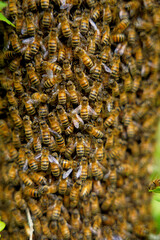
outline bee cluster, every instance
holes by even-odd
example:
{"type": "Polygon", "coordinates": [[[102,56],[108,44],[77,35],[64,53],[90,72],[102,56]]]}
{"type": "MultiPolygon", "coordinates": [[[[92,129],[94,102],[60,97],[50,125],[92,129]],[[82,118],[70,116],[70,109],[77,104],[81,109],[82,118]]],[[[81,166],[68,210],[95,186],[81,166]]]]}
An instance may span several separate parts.
{"type": "Polygon", "coordinates": [[[1,175],[0,184],[0,216],[6,224],[6,228],[2,233],[2,239],[22,240],[29,239],[63,239],[87,239],[104,240],[137,239],[146,238],[152,227],[149,207],[150,199],[147,190],[149,167],[152,161],[152,155],[155,141],[154,137],[159,113],[159,103],[158,94],[160,94],[159,73],[160,39],[160,8],[158,1],[146,0],[125,1],[109,0],[74,0],[70,1],[50,0],[9,0],[8,6],[5,11],[6,16],[15,24],[15,30],[5,25],[4,36],[5,45],[1,53],[0,64],[2,68],[0,75],[1,94],[0,99],[0,146],[1,152],[0,171],[1,175]]]}

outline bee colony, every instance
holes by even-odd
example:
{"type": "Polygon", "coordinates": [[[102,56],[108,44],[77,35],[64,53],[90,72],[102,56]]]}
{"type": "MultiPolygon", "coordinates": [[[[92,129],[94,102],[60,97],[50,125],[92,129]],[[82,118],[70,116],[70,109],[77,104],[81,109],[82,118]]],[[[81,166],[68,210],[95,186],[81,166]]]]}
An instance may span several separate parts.
{"type": "Polygon", "coordinates": [[[148,176],[154,148],[156,125],[159,115],[159,102],[160,86],[159,82],[160,30],[160,4],[155,0],[118,1],[114,0],[76,0],[70,1],[50,0],[9,0],[4,14],[15,24],[15,28],[0,24],[4,35],[4,45],[1,49],[0,63],[1,67],[0,76],[1,91],[0,112],[1,116],[0,125],[0,147],[1,151],[0,172],[0,215],[6,226],[1,239],[10,240],[45,240],[49,239],[54,240],[83,240],[109,240],[146,239],[152,229],[150,208],[149,210],[150,198],[147,192],[148,176]]]}

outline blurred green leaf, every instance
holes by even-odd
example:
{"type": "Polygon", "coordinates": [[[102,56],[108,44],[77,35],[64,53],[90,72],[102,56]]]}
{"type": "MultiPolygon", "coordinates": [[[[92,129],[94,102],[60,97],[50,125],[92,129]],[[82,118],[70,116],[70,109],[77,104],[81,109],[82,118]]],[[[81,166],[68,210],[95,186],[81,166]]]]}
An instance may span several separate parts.
{"type": "Polygon", "coordinates": [[[153,190],[149,190],[149,192],[160,193],[160,187],[158,187],[153,190]]]}
{"type": "Polygon", "coordinates": [[[8,5],[7,4],[7,3],[0,1],[0,10],[1,10],[8,5]]]}
{"type": "Polygon", "coordinates": [[[1,12],[0,14],[0,21],[3,21],[12,26],[15,27],[15,25],[8,20],[1,12]]]}
{"type": "Polygon", "coordinates": [[[0,221],[0,232],[5,228],[6,224],[4,222],[0,221]]]}

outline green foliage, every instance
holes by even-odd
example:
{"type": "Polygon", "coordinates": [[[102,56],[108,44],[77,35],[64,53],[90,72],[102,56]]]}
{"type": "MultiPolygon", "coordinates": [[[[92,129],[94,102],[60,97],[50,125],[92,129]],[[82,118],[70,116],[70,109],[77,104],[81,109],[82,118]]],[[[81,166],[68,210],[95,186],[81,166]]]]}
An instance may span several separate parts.
{"type": "Polygon", "coordinates": [[[6,224],[4,222],[0,221],[0,232],[5,228],[6,224]]]}
{"type": "Polygon", "coordinates": [[[160,187],[157,187],[153,190],[149,190],[149,192],[160,193],[160,187]]]}
{"type": "MultiPolygon", "coordinates": [[[[3,21],[12,26],[14,27],[16,26],[12,23],[0,12],[0,21],[3,21]]],[[[8,5],[4,2],[0,1],[0,11],[5,7],[8,5]]]]}

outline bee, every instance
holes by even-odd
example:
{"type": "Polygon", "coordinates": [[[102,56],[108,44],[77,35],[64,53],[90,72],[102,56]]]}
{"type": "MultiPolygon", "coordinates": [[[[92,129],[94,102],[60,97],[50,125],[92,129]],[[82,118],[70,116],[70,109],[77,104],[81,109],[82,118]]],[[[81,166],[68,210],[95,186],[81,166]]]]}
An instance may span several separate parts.
{"type": "Polygon", "coordinates": [[[25,149],[23,145],[19,150],[18,158],[17,162],[21,170],[22,169],[23,169],[25,165],[26,161],[25,154],[25,149]]]}
{"type": "Polygon", "coordinates": [[[50,157],[51,167],[51,172],[53,176],[58,177],[60,174],[60,165],[58,159],[57,161],[58,157],[58,154],[57,153],[53,153],[50,157]]]}
{"type": "Polygon", "coordinates": [[[35,71],[35,69],[31,63],[28,63],[26,67],[27,67],[27,73],[29,78],[31,82],[31,85],[35,85],[33,86],[38,87],[40,85],[40,81],[35,71]]]}
{"type": "Polygon", "coordinates": [[[144,226],[143,222],[136,222],[136,223],[133,228],[134,231],[137,236],[145,238],[148,234],[148,228],[144,226]]]}
{"type": "Polygon", "coordinates": [[[111,128],[108,128],[107,131],[107,139],[105,145],[105,149],[109,149],[109,148],[113,147],[114,142],[114,138],[113,131],[111,128]]]}
{"type": "Polygon", "coordinates": [[[31,48],[30,53],[33,57],[34,56],[38,53],[42,40],[42,36],[44,34],[40,31],[37,31],[35,34],[35,37],[33,43],[31,44],[31,48]]]}
{"type": "Polygon", "coordinates": [[[84,89],[87,93],[89,90],[89,82],[86,75],[85,74],[80,68],[76,68],[75,73],[77,79],[82,89],[84,89]]]}
{"type": "Polygon", "coordinates": [[[71,69],[71,65],[68,59],[66,59],[65,61],[64,59],[63,66],[63,70],[65,74],[67,79],[72,80],[73,76],[73,73],[71,69]]]}
{"type": "Polygon", "coordinates": [[[95,117],[93,114],[93,118],[95,118],[99,116],[100,116],[102,109],[103,106],[102,99],[99,95],[97,98],[97,102],[96,100],[94,110],[96,114],[95,117]]]}
{"type": "Polygon", "coordinates": [[[63,178],[61,175],[60,179],[58,189],[59,194],[64,195],[66,193],[67,189],[67,178],[63,178]]]}
{"type": "Polygon", "coordinates": [[[59,198],[58,196],[55,202],[52,214],[52,220],[58,220],[61,214],[62,204],[62,197],[59,196],[59,198]]]}
{"type": "Polygon", "coordinates": [[[105,155],[103,146],[103,142],[102,139],[98,139],[97,138],[96,143],[95,157],[98,161],[102,161],[105,155]]]}
{"type": "Polygon", "coordinates": [[[20,34],[22,30],[23,25],[24,17],[23,11],[20,9],[18,9],[17,14],[15,26],[16,26],[16,30],[17,34],[20,34]]]}
{"type": "Polygon", "coordinates": [[[40,127],[42,135],[42,142],[47,145],[49,145],[50,141],[50,136],[51,138],[50,134],[50,131],[48,126],[46,122],[44,121],[40,121],[40,127]]]}
{"type": "Polygon", "coordinates": [[[125,92],[127,92],[131,90],[132,88],[132,79],[130,74],[127,70],[126,72],[125,70],[124,75],[122,75],[122,79],[124,80],[124,88],[125,92]]]}
{"type": "Polygon", "coordinates": [[[70,138],[68,139],[68,143],[66,147],[65,156],[67,159],[70,159],[72,154],[73,154],[73,153],[75,149],[75,144],[74,139],[70,138]]]}
{"type": "Polygon", "coordinates": [[[38,189],[31,187],[25,186],[23,190],[24,195],[27,196],[31,197],[34,198],[32,197],[36,198],[40,197],[40,195],[38,189]]]}
{"type": "Polygon", "coordinates": [[[128,39],[129,45],[130,43],[133,47],[135,45],[136,41],[136,32],[134,27],[130,27],[128,30],[128,39]]]}
{"type": "Polygon", "coordinates": [[[19,171],[19,176],[23,183],[27,186],[33,187],[34,185],[33,181],[30,179],[30,178],[25,172],[19,171]]]}
{"type": "Polygon", "coordinates": [[[26,50],[24,54],[24,58],[26,62],[29,62],[31,59],[31,53],[30,49],[31,51],[31,47],[29,44],[26,48],[26,50]]]}
{"type": "Polygon", "coordinates": [[[111,72],[111,77],[115,78],[117,81],[119,78],[119,74],[120,60],[120,55],[118,54],[117,53],[114,57],[112,64],[111,70],[112,74],[111,72]]]}
{"type": "Polygon", "coordinates": [[[34,56],[35,64],[35,69],[38,74],[42,73],[42,69],[41,62],[43,61],[42,58],[42,53],[39,53],[34,56]]]}
{"type": "Polygon", "coordinates": [[[30,198],[28,202],[28,205],[31,211],[31,212],[33,215],[34,216],[39,218],[42,217],[42,212],[39,206],[38,205],[37,201],[33,199],[30,198]]]}
{"type": "Polygon", "coordinates": [[[49,150],[45,148],[42,149],[41,164],[41,170],[43,171],[47,171],[47,170],[49,166],[49,150]]]}
{"type": "Polygon", "coordinates": [[[76,152],[78,157],[83,157],[84,153],[84,142],[83,135],[81,133],[77,133],[76,142],[76,152]]]}
{"type": "Polygon", "coordinates": [[[85,124],[85,126],[84,126],[86,130],[89,134],[90,135],[95,137],[96,138],[103,138],[103,133],[95,127],[93,125],[89,124],[85,124]]]}
{"type": "Polygon", "coordinates": [[[91,170],[92,176],[96,178],[97,180],[101,180],[103,177],[103,172],[100,164],[94,156],[95,155],[91,155],[90,157],[91,165],[91,170]]]}
{"type": "Polygon", "coordinates": [[[151,37],[147,34],[145,32],[141,32],[140,36],[141,38],[142,40],[143,38],[143,46],[146,50],[147,51],[150,53],[153,53],[154,51],[154,44],[151,37]]]}
{"type": "Polygon", "coordinates": [[[42,231],[44,235],[43,234],[43,238],[41,237],[43,240],[45,240],[49,238],[52,238],[52,235],[50,230],[49,227],[48,219],[47,218],[43,216],[44,217],[41,217],[40,221],[41,223],[42,231]]]}
{"type": "Polygon", "coordinates": [[[111,35],[111,42],[116,43],[120,43],[125,41],[125,35],[121,33],[119,33],[111,35]]]}
{"type": "Polygon", "coordinates": [[[11,210],[11,214],[14,220],[18,226],[22,227],[24,224],[25,220],[24,215],[21,214],[20,210],[16,209],[18,208],[14,208],[11,210]]]}
{"type": "Polygon", "coordinates": [[[42,102],[39,106],[38,113],[40,118],[44,118],[47,117],[48,113],[48,108],[47,104],[43,103],[42,102]]]}
{"type": "Polygon", "coordinates": [[[136,127],[133,122],[132,120],[127,127],[127,134],[128,138],[133,138],[135,135],[136,131],[136,127]]]}
{"type": "Polygon", "coordinates": [[[34,11],[38,10],[37,9],[36,2],[37,1],[33,0],[34,1],[28,0],[28,6],[29,10],[34,11]]]}
{"type": "Polygon", "coordinates": [[[128,27],[130,23],[129,19],[125,18],[126,19],[121,20],[115,27],[112,32],[113,33],[119,33],[120,34],[125,31],[128,27]]]}
{"type": "Polygon", "coordinates": [[[24,89],[22,83],[22,75],[20,71],[15,71],[13,74],[13,81],[15,90],[19,95],[24,93],[24,89]]]}
{"type": "Polygon", "coordinates": [[[95,22],[99,19],[101,14],[102,6],[101,4],[97,4],[93,11],[91,15],[91,19],[95,22]]]}
{"type": "Polygon", "coordinates": [[[135,60],[132,56],[131,58],[130,58],[128,63],[130,72],[133,78],[134,78],[137,73],[136,61],[135,60]]]}
{"type": "Polygon", "coordinates": [[[84,198],[87,197],[90,193],[92,189],[92,180],[88,179],[87,179],[81,189],[80,196],[82,199],[86,199],[84,198]]]}
{"type": "Polygon", "coordinates": [[[22,191],[20,190],[16,192],[15,192],[14,196],[14,200],[18,208],[21,208],[19,209],[23,211],[26,210],[27,206],[27,205],[25,201],[22,196],[22,191]]]}
{"type": "Polygon", "coordinates": [[[93,85],[90,92],[89,99],[90,100],[95,101],[99,92],[101,89],[102,85],[101,80],[96,80],[98,81],[94,81],[93,85]]]}
{"type": "Polygon", "coordinates": [[[41,152],[42,148],[41,141],[39,134],[39,131],[35,130],[33,132],[33,148],[36,153],[41,152]]]}
{"type": "Polygon", "coordinates": [[[65,59],[66,55],[65,46],[61,43],[59,43],[58,46],[58,62],[63,62],[65,59]]]}
{"type": "Polygon", "coordinates": [[[63,133],[62,132],[62,130],[60,126],[60,125],[56,116],[53,112],[50,112],[48,116],[48,118],[51,129],[59,134],[63,133]]]}
{"type": "Polygon", "coordinates": [[[50,230],[53,235],[57,235],[58,227],[57,222],[55,221],[51,221],[49,225],[50,230]]]}
{"type": "Polygon", "coordinates": [[[88,55],[85,50],[80,47],[76,47],[75,49],[75,53],[82,61],[85,66],[90,69],[93,67],[93,63],[91,59],[88,55]]]}
{"type": "Polygon", "coordinates": [[[79,213],[78,209],[74,209],[72,212],[71,217],[71,225],[74,230],[79,231],[81,227],[80,213],[79,213]]]}
{"type": "Polygon", "coordinates": [[[12,140],[13,144],[16,148],[20,148],[21,144],[20,133],[18,128],[14,128],[14,130],[12,132],[12,140]]]}
{"type": "Polygon", "coordinates": [[[57,29],[55,28],[51,28],[50,32],[49,32],[48,47],[49,55],[49,59],[51,59],[57,51],[58,46],[58,42],[57,29]]]}
{"type": "Polygon", "coordinates": [[[82,157],[79,169],[76,175],[78,179],[79,178],[79,176],[82,181],[87,179],[88,175],[88,162],[86,158],[84,157],[82,157]]]}
{"type": "Polygon", "coordinates": [[[66,15],[64,13],[60,13],[59,16],[59,20],[61,24],[62,34],[65,36],[63,37],[70,38],[71,37],[72,33],[71,31],[69,22],[66,15]]]}
{"type": "Polygon", "coordinates": [[[59,104],[56,108],[57,112],[58,112],[58,116],[60,120],[60,121],[64,128],[67,128],[69,126],[69,122],[67,114],[63,107],[60,105],[59,104]]]}
{"type": "Polygon", "coordinates": [[[11,135],[11,130],[9,129],[7,124],[4,120],[0,119],[0,136],[4,143],[6,143],[10,141],[11,135]]]}
{"type": "Polygon", "coordinates": [[[80,42],[80,40],[79,27],[77,23],[73,23],[72,26],[72,47],[74,48],[78,46],[79,46],[80,42]]]}
{"type": "Polygon", "coordinates": [[[11,61],[9,65],[9,69],[11,72],[15,72],[20,65],[20,64],[22,57],[17,57],[15,58],[11,61]]]}
{"type": "Polygon", "coordinates": [[[13,0],[9,0],[8,7],[9,13],[11,16],[11,17],[15,18],[13,17],[17,16],[17,11],[18,13],[16,2],[13,0]]]}
{"type": "Polygon", "coordinates": [[[26,93],[25,93],[21,95],[23,103],[24,103],[26,109],[28,114],[32,116],[33,115],[36,113],[35,110],[34,105],[33,107],[32,101],[28,94],[26,93]]]}
{"type": "Polygon", "coordinates": [[[103,63],[109,62],[111,55],[111,50],[110,46],[105,45],[102,50],[101,54],[100,55],[102,62],[103,63]]]}
{"type": "Polygon", "coordinates": [[[128,164],[124,164],[120,165],[120,166],[117,171],[119,172],[117,173],[119,173],[123,176],[128,176],[132,174],[133,173],[132,166],[128,164]]]}
{"type": "Polygon", "coordinates": [[[9,167],[8,174],[9,182],[14,182],[16,178],[17,173],[16,164],[15,163],[11,163],[11,166],[9,167]]]}
{"type": "Polygon", "coordinates": [[[55,141],[53,137],[54,136],[51,136],[50,141],[48,147],[51,152],[55,152],[57,150],[57,146],[55,141]]]}
{"type": "Polygon", "coordinates": [[[117,108],[111,112],[110,116],[106,119],[104,123],[104,127],[109,127],[114,124],[114,123],[120,112],[120,108],[117,108]]]}
{"type": "Polygon", "coordinates": [[[97,193],[92,192],[91,195],[90,201],[91,205],[91,211],[92,215],[95,215],[100,212],[100,208],[98,198],[96,194],[97,193]]]}
{"type": "Polygon", "coordinates": [[[74,129],[74,124],[72,122],[67,128],[65,131],[66,136],[67,135],[71,135],[73,133],[74,129]]]}
{"type": "Polygon", "coordinates": [[[47,185],[41,186],[38,191],[38,194],[41,195],[46,195],[47,194],[48,195],[56,193],[58,189],[57,187],[57,183],[51,183],[53,184],[49,186],[47,185]]]}
{"type": "Polygon", "coordinates": [[[22,126],[22,120],[17,109],[14,109],[16,108],[12,106],[10,107],[9,108],[10,115],[14,123],[17,128],[21,128],[22,126]]]}
{"type": "Polygon", "coordinates": [[[28,164],[30,168],[34,171],[37,171],[38,169],[38,163],[35,159],[35,157],[32,151],[27,149],[26,150],[25,154],[26,152],[26,159],[28,160],[28,164]]]}
{"type": "Polygon", "coordinates": [[[140,3],[137,1],[129,1],[129,2],[125,4],[125,8],[129,13],[130,17],[133,17],[138,11],[140,7],[140,3]]]}
{"type": "Polygon", "coordinates": [[[41,173],[31,172],[29,175],[32,180],[38,185],[42,184],[40,185],[46,185],[47,184],[47,180],[41,173]]]}
{"type": "Polygon", "coordinates": [[[59,150],[60,152],[64,152],[65,150],[65,141],[62,135],[58,134],[55,136],[55,138],[56,142],[59,148],[59,150]]]}
{"type": "Polygon", "coordinates": [[[53,7],[49,6],[49,8],[45,10],[43,16],[42,21],[42,25],[45,31],[49,29],[53,20],[53,16],[52,11],[53,11],[53,7]]]}
{"type": "Polygon", "coordinates": [[[89,219],[85,218],[84,218],[82,227],[84,235],[85,238],[88,239],[92,239],[92,235],[91,226],[89,219]]]}
{"type": "Polygon", "coordinates": [[[45,10],[49,8],[49,0],[41,0],[40,3],[42,9],[45,10]]]}
{"type": "Polygon", "coordinates": [[[81,103],[77,108],[72,111],[72,113],[77,113],[77,115],[80,111],[80,117],[81,117],[83,121],[88,121],[89,117],[89,115],[96,115],[95,111],[89,106],[88,99],[87,97],[83,97],[81,101],[81,103]]]}
{"type": "Polygon", "coordinates": [[[110,43],[110,29],[109,25],[105,25],[103,29],[102,40],[101,41],[103,45],[109,45],[110,43]]]}
{"type": "Polygon", "coordinates": [[[8,90],[6,94],[7,99],[10,105],[11,105],[16,108],[18,106],[18,102],[16,96],[15,98],[15,94],[12,88],[8,89],[8,90]]]}
{"type": "Polygon", "coordinates": [[[30,141],[32,139],[33,141],[33,133],[31,125],[32,123],[29,116],[28,117],[27,115],[23,117],[23,122],[25,133],[25,135],[28,141],[30,141]]]}
{"type": "Polygon", "coordinates": [[[154,10],[153,8],[153,22],[155,27],[159,28],[160,26],[160,16],[159,18],[160,14],[160,8],[157,9],[156,7],[154,10]]]}
{"type": "Polygon", "coordinates": [[[87,9],[86,8],[82,14],[82,18],[80,27],[80,31],[83,35],[87,33],[89,28],[89,25],[90,11],[87,9]]]}
{"type": "Polygon", "coordinates": [[[112,13],[110,7],[110,5],[106,2],[108,1],[102,1],[103,15],[103,22],[105,25],[110,23],[112,20],[112,13]]]}
{"type": "Polygon", "coordinates": [[[58,221],[59,228],[61,232],[62,236],[62,238],[68,240],[66,239],[70,239],[70,231],[66,221],[63,217],[60,217],[58,221]]]}
{"type": "Polygon", "coordinates": [[[32,220],[33,220],[34,230],[37,236],[38,234],[38,236],[42,235],[42,232],[40,220],[37,218],[33,217],[32,220]]]}
{"type": "Polygon", "coordinates": [[[67,84],[67,90],[69,94],[71,102],[74,104],[78,104],[79,100],[78,94],[75,87],[74,83],[72,81],[68,81],[67,84]]]}
{"type": "Polygon", "coordinates": [[[36,36],[35,35],[35,29],[34,20],[34,16],[32,12],[28,12],[26,15],[27,32],[30,37],[36,36]]]}
{"type": "Polygon", "coordinates": [[[47,102],[48,98],[47,94],[45,94],[38,92],[36,92],[32,94],[31,97],[33,101],[37,104],[43,103],[41,104],[43,104],[47,102]]]}
{"type": "Polygon", "coordinates": [[[81,186],[81,182],[77,180],[73,185],[70,192],[70,204],[71,208],[75,208],[77,205],[79,201],[79,198],[81,186]]]}

